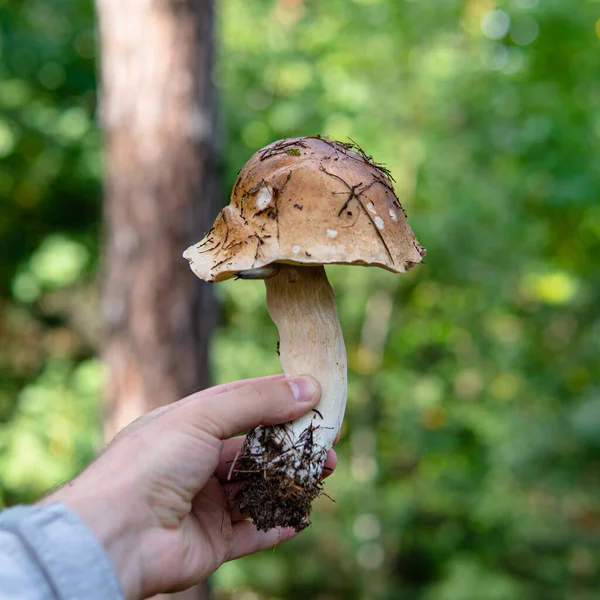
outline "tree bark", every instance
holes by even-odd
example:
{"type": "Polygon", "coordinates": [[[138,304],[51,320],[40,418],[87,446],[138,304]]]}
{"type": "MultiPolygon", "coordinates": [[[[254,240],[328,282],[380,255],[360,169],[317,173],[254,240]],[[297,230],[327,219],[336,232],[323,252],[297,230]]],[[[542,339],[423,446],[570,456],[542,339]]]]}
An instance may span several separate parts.
{"type": "MultiPolygon", "coordinates": [[[[104,357],[108,370],[106,434],[109,439],[132,420],[155,407],[175,401],[209,384],[208,342],[216,320],[216,309],[209,287],[194,277],[182,255],[182,251],[209,229],[217,207],[217,177],[215,144],[214,93],[211,77],[213,50],[213,0],[97,0],[101,43],[101,114],[105,137],[105,214],[106,240],[103,308],[106,331],[104,357]]],[[[174,595],[180,598],[206,598],[207,590],[195,588],[190,592],[174,595]]]]}

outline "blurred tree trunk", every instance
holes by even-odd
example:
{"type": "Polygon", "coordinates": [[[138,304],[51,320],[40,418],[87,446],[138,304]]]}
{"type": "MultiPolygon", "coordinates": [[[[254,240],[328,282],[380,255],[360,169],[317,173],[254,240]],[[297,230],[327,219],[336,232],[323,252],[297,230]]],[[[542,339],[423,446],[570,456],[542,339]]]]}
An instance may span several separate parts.
{"type": "MultiPolygon", "coordinates": [[[[176,400],[209,384],[207,345],[215,322],[215,308],[209,287],[194,277],[182,255],[183,250],[209,229],[216,206],[216,179],[213,87],[211,77],[213,46],[213,0],[97,0],[100,27],[102,76],[101,110],[106,150],[105,224],[106,230],[104,312],[107,336],[103,354],[108,368],[106,431],[108,439],[142,413],[176,400]]],[[[170,597],[207,598],[207,588],[201,587],[170,597]]]]}

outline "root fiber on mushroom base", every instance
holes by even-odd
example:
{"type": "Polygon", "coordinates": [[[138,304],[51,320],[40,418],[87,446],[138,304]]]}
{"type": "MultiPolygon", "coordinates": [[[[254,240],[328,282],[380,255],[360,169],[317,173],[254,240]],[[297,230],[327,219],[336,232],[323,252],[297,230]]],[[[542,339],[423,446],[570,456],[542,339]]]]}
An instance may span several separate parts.
{"type": "Polygon", "coordinates": [[[238,466],[234,466],[235,481],[244,482],[234,499],[239,503],[241,513],[250,515],[257,529],[264,531],[277,527],[292,527],[298,532],[309,526],[309,518],[312,503],[322,492],[321,476],[327,456],[328,450],[318,445],[314,439],[313,432],[319,428],[311,425],[291,444],[287,438],[291,433],[283,426],[268,427],[260,426],[253,430],[247,437],[238,466]]]}

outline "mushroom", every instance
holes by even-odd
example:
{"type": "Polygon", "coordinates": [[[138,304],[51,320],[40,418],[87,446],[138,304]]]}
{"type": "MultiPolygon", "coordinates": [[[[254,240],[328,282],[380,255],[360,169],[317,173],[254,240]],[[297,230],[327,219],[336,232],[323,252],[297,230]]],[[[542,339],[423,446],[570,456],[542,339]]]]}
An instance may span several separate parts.
{"type": "Polygon", "coordinates": [[[241,456],[232,470],[244,484],[236,494],[242,512],[250,515],[258,529],[265,531],[275,526],[290,526],[300,530],[307,526],[312,502],[322,491],[321,477],[327,455],[340,432],[347,397],[347,363],[344,342],[336,311],[335,297],[327,279],[323,264],[378,266],[395,273],[403,273],[420,263],[426,251],[419,244],[406,220],[406,215],[395,193],[390,172],[355,145],[331,141],[326,137],[317,136],[282,140],[272,143],[254,154],[239,173],[228,206],[221,211],[206,237],[185,251],[184,256],[197,276],[208,282],[219,282],[233,277],[265,280],[268,310],[279,331],[281,364],[286,375],[310,374],[319,381],[322,391],[321,401],[315,410],[291,423],[273,427],[260,426],[248,434],[241,456]]]}

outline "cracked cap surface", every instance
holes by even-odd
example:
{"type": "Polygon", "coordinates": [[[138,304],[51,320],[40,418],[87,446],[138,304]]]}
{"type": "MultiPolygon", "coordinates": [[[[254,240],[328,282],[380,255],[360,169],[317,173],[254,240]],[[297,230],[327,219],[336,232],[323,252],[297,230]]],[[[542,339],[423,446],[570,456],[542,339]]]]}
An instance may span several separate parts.
{"type": "Polygon", "coordinates": [[[196,275],[206,281],[221,281],[236,276],[239,272],[260,268],[275,262],[306,265],[343,264],[378,266],[397,273],[405,272],[421,262],[426,252],[412,232],[386,169],[376,163],[356,146],[332,141],[325,137],[305,137],[277,141],[256,152],[239,173],[231,197],[230,204],[221,211],[208,234],[198,243],[188,248],[183,255],[196,275]]]}

